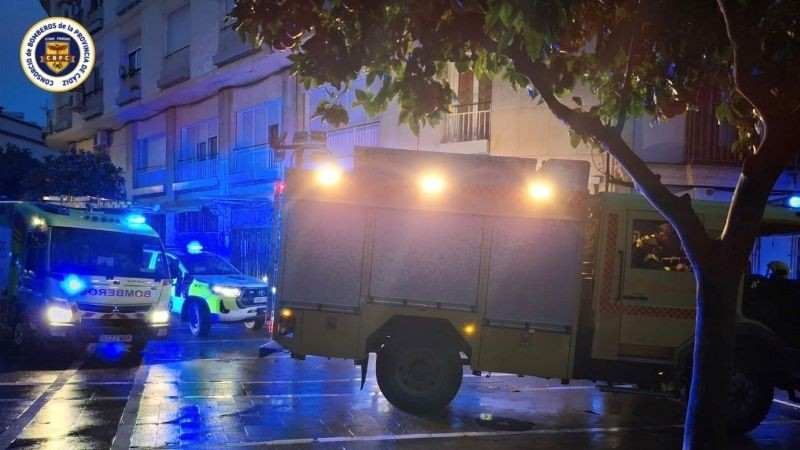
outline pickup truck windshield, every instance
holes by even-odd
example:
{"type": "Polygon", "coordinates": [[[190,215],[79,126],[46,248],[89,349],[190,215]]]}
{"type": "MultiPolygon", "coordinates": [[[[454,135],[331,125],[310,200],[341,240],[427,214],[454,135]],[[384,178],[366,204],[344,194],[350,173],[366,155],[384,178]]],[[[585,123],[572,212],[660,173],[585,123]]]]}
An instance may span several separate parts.
{"type": "Polygon", "coordinates": [[[107,231],[60,227],[53,227],[51,237],[50,268],[52,272],[91,275],[157,279],[169,278],[166,260],[159,238],[155,237],[107,231]]]}
{"type": "Polygon", "coordinates": [[[214,254],[208,253],[202,253],[198,254],[181,256],[181,261],[184,265],[190,274],[197,275],[230,275],[240,273],[237,269],[224,259],[214,254]]]}

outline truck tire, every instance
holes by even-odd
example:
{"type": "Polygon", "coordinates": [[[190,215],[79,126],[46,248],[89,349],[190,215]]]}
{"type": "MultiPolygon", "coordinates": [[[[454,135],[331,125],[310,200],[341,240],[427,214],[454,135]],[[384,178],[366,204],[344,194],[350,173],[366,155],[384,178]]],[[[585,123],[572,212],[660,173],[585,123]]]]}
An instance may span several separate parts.
{"type": "Polygon", "coordinates": [[[732,434],[744,434],[756,428],[766,417],[773,400],[774,388],[770,379],[751,365],[737,362],[730,379],[728,406],[725,411],[728,432],[732,434]]]}
{"type": "MultiPolygon", "coordinates": [[[[767,415],[772,403],[774,392],[774,387],[768,374],[764,373],[756,358],[749,356],[747,352],[737,352],[729,384],[728,404],[724,411],[727,431],[732,435],[739,435],[744,434],[756,428],[767,415]]],[[[689,385],[691,381],[691,353],[683,370],[680,383],[680,397],[684,404],[688,403],[689,391],[689,385]]]]}
{"type": "Polygon", "coordinates": [[[421,414],[437,412],[445,408],[457,394],[462,381],[463,371],[458,349],[440,342],[420,338],[400,337],[390,341],[380,349],[377,356],[376,369],[377,382],[383,394],[390,403],[402,410],[414,414],[421,414]]]}
{"type": "Polygon", "coordinates": [[[209,333],[211,325],[210,314],[208,309],[204,302],[195,300],[189,304],[188,319],[190,332],[196,337],[206,337],[209,333]]]}
{"type": "Polygon", "coordinates": [[[246,328],[251,331],[257,331],[263,329],[265,324],[266,320],[265,316],[260,316],[253,320],[249,320],[244,322],[246,328]]]}
{"type": "Polygon", "coordinates": [[[35,354],[39,348],[41,343],[28,321],[24,318],[21,318],[15,322],[12,331],[12,343],[14,353],[21,354],[35,354]]]}

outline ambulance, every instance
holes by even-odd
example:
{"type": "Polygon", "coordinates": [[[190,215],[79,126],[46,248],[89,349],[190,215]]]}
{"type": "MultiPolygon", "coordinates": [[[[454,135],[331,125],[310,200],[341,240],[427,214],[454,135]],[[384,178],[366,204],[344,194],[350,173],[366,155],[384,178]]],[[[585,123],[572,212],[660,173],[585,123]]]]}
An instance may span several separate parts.
{"type": "Polygon", "coordinates": [[[0,202],[0,330],[9,337],[20,352],[31,353],[34,347],[50,344],[79,348],[90,342],[129,344],[135,351],[141,350],[150,339],[167,335],[170,316],[167,308],[171,290],[171,282],[163,246],[158,234],[147,224],[144,215],[129,211],[123,203],[89,198],[72,198],[35,202],[0,202]]]}
{"type": "MultiPolygon", "coordinates": [[[[332,163],[319,165],[315,170],[290,170],[282,200],[282,241],[277,283],[277,316],[272,337],[299,360],[309,355],[351,359],[360,365],[364,379],[370,354],[376,354],[376,379],[385,398],[398,408],[415,414],[444,409],[458,393],[464,372],[512,374],[569,380],[593,380],[606,390],[670,395],[679,400],[688,391],[695,318],[695,284],[691,267],[668,223],[639,194],[588,194],[589,163],[579,161],[530,159],[367,148],[358,148],[352,172],[345,172],[332,163]]],[[[787,389],[792,397],[798,385],[798,313],[795,305],[794,316],[764,313],[754,319],[740,312],[736,330],[736,359],[730,387],[736,403],[723,411],[731,432],[745,432],[757,426],[768,413],[775,389],[787,389]],[[784,325],[771,324],[764,317],[774,317],[784,325]]],[[[744,280],[743,295],[751,309],[763,311],[798,298],[797,282],[753,275],[744,280]]],[[[800,234],[800,219],[790,209],[771,207],[765,213],[760,236],[800,234]]],[[[693,206],[711,234],[722,230],[727,204],[697,201],[693,206]]]]}

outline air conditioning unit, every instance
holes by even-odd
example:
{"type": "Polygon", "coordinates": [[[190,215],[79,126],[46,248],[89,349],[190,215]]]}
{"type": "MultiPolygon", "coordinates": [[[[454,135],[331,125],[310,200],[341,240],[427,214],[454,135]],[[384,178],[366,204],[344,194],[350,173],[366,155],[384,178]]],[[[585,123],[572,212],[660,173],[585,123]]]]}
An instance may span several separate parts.
{"type": "Polygon", "coordinates": [[[98,130],[94,137],[94,145],[95,149],[104,149],[108,148],[111,144],[111,130],[98,130]]]}

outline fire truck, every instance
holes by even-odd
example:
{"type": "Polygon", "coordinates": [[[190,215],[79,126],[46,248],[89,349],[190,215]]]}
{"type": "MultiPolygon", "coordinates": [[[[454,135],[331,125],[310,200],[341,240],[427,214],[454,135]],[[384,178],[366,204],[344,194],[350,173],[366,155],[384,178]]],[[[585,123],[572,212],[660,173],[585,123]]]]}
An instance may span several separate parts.
{"type": "Polygon", "coordinates": [[[149,339],[166,335],[170,316],[167,306],[171,291],[171,282],[163,246],[158,234],[146,223],[145,216],[118,202],[89,198],[47,198],[40,202],[0,202],[0,331],[9,336],[17,350],[26,353],[35,352],[34,347],[55,347],[79,349],[88,342],[117,342],[131,345],[136,350],[141,350],[149,339]]]}
{"type": "MultiPolygon", "coordinates": [[[[352,172],[345,172],[332,163],[288,173],[282,200],[282,242],[278,272],[277,317],[272,337],[300,360],[307,355],[353,359],[365,376],[370,353],[376,354],[376,381],[387,400],[400,409],[416,414],[444,409],[458,392],[465,365],[474,373],[495,372],[568,380],[593,380],[607,390],[668,393],[678,398],[688,390],[695,311],[695,284],[691,268],[670,225],[639,194],[588,193],[589,164],[579,161],[530,159],[362,148],[356,150],[352,172]]],[[[732,432],[745,432],[757,426],[767,414],[776,388],[793,389],[797,383],[796,321],[777,333],[775,327],[741,314],[736,327],[736,362],[730,385],[738,405],[724,410],[732,432]]],[[[763,218],[762,235],[800,233],[800,220],[792,210],[770,207],[763,218]]],[[[766,305],[779,300],[771,297],[770,278],[751,276],[743,289],[748,302],[766,305]]],[[[693,205],[712,234],[722,229],[726,204],[698,201],[693,205]]]]}

